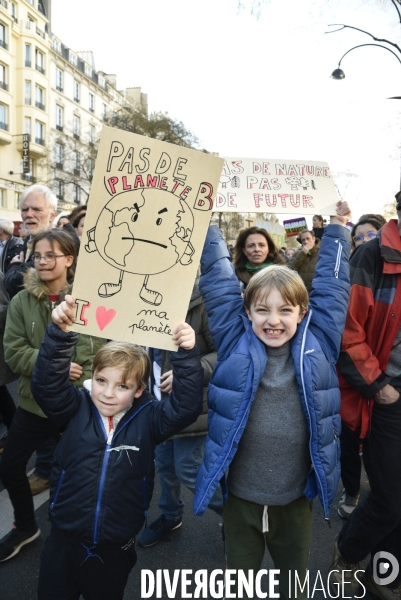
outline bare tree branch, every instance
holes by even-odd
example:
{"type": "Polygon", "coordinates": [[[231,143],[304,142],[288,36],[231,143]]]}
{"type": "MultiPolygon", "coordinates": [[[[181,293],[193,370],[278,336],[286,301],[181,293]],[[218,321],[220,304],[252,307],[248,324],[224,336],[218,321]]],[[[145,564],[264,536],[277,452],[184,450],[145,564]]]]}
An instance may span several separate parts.
{"type": "Polygon", "coordinates": [[[401,7],[401,3],[400,0],[391,0],[396,10],[398,15],[399,21],[401,24],[401,14],[400,10],[397,5],[397,2],[401,7]]]}
{"type": "Polygon", "coordinates": [[[341,28],[339,29],[326,32],[325,33],[327,34],[337,32],[342,30],[343,29],[348,28],[356,30],[365,34],[369,36],[374,40],[378,42],[386,43],[396,48],[401,55],[401,48],[396,44],[386,39],[377,38],[372,34],[356,27],[343,24],[330,24],[327,26],[335,26],[341,28]]]}

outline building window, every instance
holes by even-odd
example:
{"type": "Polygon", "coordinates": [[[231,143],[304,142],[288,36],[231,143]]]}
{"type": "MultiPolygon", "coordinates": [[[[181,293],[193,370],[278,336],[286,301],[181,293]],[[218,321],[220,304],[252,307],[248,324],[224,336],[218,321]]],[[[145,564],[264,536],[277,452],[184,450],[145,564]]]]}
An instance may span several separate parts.
{"type": "Polygon", "coordinates": [[[85,65],[85,74],[89,77],[91,78],[92,76],[92,69],[86,62],[85,65]]]}
{"type": "Polygon", "coordinates": [[[8,118],[8,108],[5,104],[0,104],[0,129],[7,131],[8,131],[8,121],[7,116],[8,118]]]}
{"type": "Polygon", "coordinates": [[[5,206],[6,208],[6,190],[2,189],[0,189],[0,206],[4,208],[5,206]]]}
{"type": "Polygon", "coordinates": [[[37,49],[35,53],[36,59],[35,67],[40,73],[45,74],[45,58],[43,53],[38,50],[37,49]]]}
{"type": "Polygon", "coordinates": [[[73,199],[76,204],[80,204],[81,190],[79,186],[75,184],[73,186],[73,199]]]}
{"type": "Polygon", "coordinates": [[[27,0],[29,4],[32,4],[30,5],[34,6],[34,0],[27,0]]]}
{"type": "Polygon", "coordinates": [[[14,207],[17,211],[18,210],[20,209],[19,204],[20,195],[22,195],[18,192],[15,192],[14,195],[14,207]]]}
{"type": "Polygon", "coordinates": [[[88,168],[88,177],[90,181],[91,179],[92,181],[95,164],[95,163],[94,159],[90,158],[89,158],[87,162],[88,168]]]}
{"type": "Polygon", "coordinates": [[[58,198],[59,199],[63,199],[64,195],[64,185],[62,181],[60,180],[56,180],[56,195],[58,198]]]}
{"type": "Polygon", "coordinates": [[[6,28],[4,24],[0,23],[0,46],[6,49],[8,49],[8,47],[6,41],[6,28]]]}
{"type": "Polygon", "coordinates": [[[8,86],[6,76],[6,66],[1,64],[0,65],[0,88],[4,89],[4,90],[8,91],[8,86]]]}
{"type": "Polygon", "coordinates": [[[56,142],[55,149],[56,168],[60,170],[63,170],[63,147],[61,144],[57,143],[56,142]]]}
{"type": "Polygon", "coordinates": [[[73,134],[75,139],[79,139],[80,135],[80,119],[78,116],[74,115],[73,120],[73,134]]]}
{"type": "Polygon", "coordinates": [[[35,25],[35,23],[33,19],[29,16],[28,17],[28,21],[26,23],[26,29],[31,30],[33,30],[35,25]]]}
{"type": "Polygon", "coordinates": [[[52,48],[59,53],[60,53],[60,41],[53,37],[52,42],[52,48]]]}
{"type": "Polygon", "coordinates": [[[31,133],[31,118],[29,117],[25,117],[24,122],[25,128],[24,126],[24,131],[25,133],[30,135],[31,133]]]}
{"type": "Polygon", "coordinates": [[[44,90],[40,87],[36,85],[35,86],[35,106],[41,110],[45,110],[44,101],[44,90]]]}
{"type": "Polygon", "coordinates": [[[89,108],[90,112],[94,113],[94,100],[95,102],[94,95],[91,93],[89,93],[89,108]]]}
{"type": "Polygon", "coordinates": [[[106,104],[103,104],[103,105],[102,109],[103,107],[102,114],[103,120],[106,120],[107,118],[107,108],[106,104]]]}
{"type": "Polygon", "coordinates": [[[77,59],[76,55],[71,52],[71,49],[69,52],[69,59],[70,63],[74,65],[75,67],[77,64],[77,59]]]}
{"type": "Polygon", "coordinates": [[[62,92],[63,92],[63,72],[58,68],[56,68],[56,87],[57,91],[62,92]]]}
{"type": "Polygon", "coordinates": [[[63,108],[57,105],[56,106],[56,129],[59,131],[63,131],[63,108]]]}
{"type": "Polygon", "coordinates": [[[73,151],[72,154],[72,162],[74,173],[74,175],[79,176],[80,174],[80,153],[76,151],[73,151]]]}
{"type": "Polygon", "coordinates": [[[14,21],[14,22],[18,23],[17,12],[17,8],[14,2],[11,2],[11,15],[14,21]]]}
{"type": "Polygon", "coordinates": [[[89,143],[92,147],[94,145],[95,139],[95,128],[93,125],[89,125],[89,143]]]}
{"type": "Polygon", "coordinates": [[[31,67],[31,45],[29,44],[25,44],[25,67],[31,67]]]}
{"type": "Polygon", "coordinates": [[[74,93],[74,101],[78,103],[80,102],[80,86],[78,82],[74,81],[74,85],[73,89],[74,93]]]}
{"type": "Polygon", "coordinates": [[[44,146],[45,145],[44,134],[44,124],[38,121],[35,121],[35,141],[36,143],[44,146]]]}
{"type": "Polygon", "coordinates": [[[31,96],[32,98],[31,89],[31,81],[25,81],[25,104],[30,105],[31,103],[31,96]]]}

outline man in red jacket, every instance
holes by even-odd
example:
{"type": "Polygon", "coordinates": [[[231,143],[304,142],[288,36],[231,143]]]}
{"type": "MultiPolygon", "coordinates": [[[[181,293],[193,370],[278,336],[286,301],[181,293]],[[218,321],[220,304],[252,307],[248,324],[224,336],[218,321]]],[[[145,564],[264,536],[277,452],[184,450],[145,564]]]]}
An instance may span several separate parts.
{"type": "Polygon", "coordinates": [[[371,489],[370,493],[355,509],[341,531],[335,545],[332,569],[338,569],[332,580],[340,582],[342,577],[349,581],[353,592],[357,592],[360,580],[369,592],[382,599],[399,599],[401,593],[399,570],[401,557],[401,336],[401,191],[396,195],[398,220],[390,220],[379,232],[376,238],[358,248],[351,260],[351,292],[340,357],[338,364],[342,397],[341,417],[346,426],[363,439],[363,458],[371,489]],[[359,567],[358,563],[370,553],[371,560],[364,575],[355,575],[359,567]]]}

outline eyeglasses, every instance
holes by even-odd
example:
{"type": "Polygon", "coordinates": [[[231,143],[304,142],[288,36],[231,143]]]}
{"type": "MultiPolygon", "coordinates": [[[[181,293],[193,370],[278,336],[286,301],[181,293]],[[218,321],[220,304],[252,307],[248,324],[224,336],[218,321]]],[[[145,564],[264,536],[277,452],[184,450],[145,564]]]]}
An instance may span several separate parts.
{"type": "Polygon", "coordinates": [[[363,242],[364,242],[365,239],[370,240],[371,240],[377,237],[377,232],[376,232],[371,231],[366,234],[358,234],[353,237],[353,239],[354,243],[363,242]]]}
{"type": "Polygon", "coordinates": [[[48,253],[42,256],[43,255],[37,254],[36,253],[33,255],[33,259],[35,263],[40,263],[42,259],[48,264],[56,261],[57,258],[66,256],[67,255],[61,254],[62,255],[57,255],[50,253],[48,253]]]}

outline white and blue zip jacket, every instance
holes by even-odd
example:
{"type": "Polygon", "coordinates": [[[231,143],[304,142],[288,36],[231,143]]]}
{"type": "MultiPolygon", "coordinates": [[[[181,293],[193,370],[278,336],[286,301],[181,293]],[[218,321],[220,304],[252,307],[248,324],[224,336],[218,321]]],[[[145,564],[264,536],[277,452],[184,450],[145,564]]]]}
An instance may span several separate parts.
{"type": "Polygon", "coordinates": [[[87,389],[79,391],[69,380],[69,370],[73,349],[79,334],[62,332],[55,324],[47,326],[45,337],[41,345],[32,377],[32,393],[43,411],[63,432],[55,452],[50,484],[50,496],[49,515],[52,525],[65,534],[91,546],[102,544],[117,544],[122,546],[130,542],[140,530],[145,520],[152,495],[155,475],[154,458],[155,446],[194,422],[201,412],[203,395],[203,371],[197,346],[189,352],[180,348],[169,356],[174,375],[172,394],[163,402],[158,402],[146,390],[133,403],[110,434],[105,428],[103,421],[87,389]]]}
{"type": "MultiPolygon", "coordinates": [[[[200,288],[208,315],[210,327],[218,353],[217,363],[213,372],[208,393],[208,435],[203,463],[198,472],[194,505],[194,513],[202,516],[220,480],[225,483],[225,473],[234,456],[249,416],[253,401],[266,367],[267,357],[264,344],[256,337],[245,311],[239,284],[230,260],[226,246],[218,227],[209,227],[201,262],[202,270],[200,288]]],[[[318,495],[324,510],[325,518],[329,518],[329,509],[336,492],[340,476],[340,451],[339,438],[341,423],[339,415],[340,395],[335,365],[339,354],[342,333],[345,325],[349,292],[349,231],[339,225],[328,225],[323,235],[307,312],[290,343],[300,397],[310,436],[310,452],[312,465],[304,492],[309,501],[318,495]]]]}

